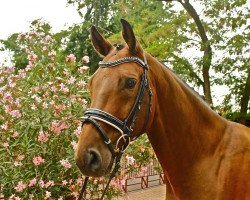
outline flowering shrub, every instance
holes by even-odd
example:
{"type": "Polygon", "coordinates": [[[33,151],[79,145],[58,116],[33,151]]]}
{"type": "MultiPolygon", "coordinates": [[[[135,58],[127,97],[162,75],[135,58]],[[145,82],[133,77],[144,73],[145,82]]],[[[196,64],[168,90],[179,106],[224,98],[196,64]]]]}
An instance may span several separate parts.
{"type": "MultiPolygon", "coordinates": [[[[79,192],[82,184],[82,177],[74,162],[74,151],[81,128],[81,124],[79,120],[83,113],[88,102],[88,96],[86,87],[86,83],[89,77],[88,72],[88,66],[89,60],[88,56],[84,56],[78,64],[75,57],[72,53],[62,60],[61,55],[59,50],[54,50],[54,41],[53,36],[47,35],[41,30],[29,33],[19,34],[19,41],[27,55],[28,64],[25,69],[16,70],[12,67],[0,67],[0,138],[0,197],[3,193],[5,199],[64,199],[67,197],[77,198],[79,192]]],[[[121,176],[125,178],[124,173],[133,171],[142,169],[154,156],[151,148],[144,136],[143,139],[136,141],[128,150],[128,155],[123,158],[124,162],[128,164],[126,170],[122,172],[121,176]],[[136,166],[134,160],[138,160],[136,166]]],[[[101,179],[90,179],[88,191],[90,191],[88,195],[89,199],[93,199],[103,187],[107,179],[99,178],[101,179]]],[[[107,194],[108,199],[121,194],[121,187],[124,182],[118,178],[111,181],[111,186],[107,194]]]]}
{"type": "Polygon", "coordinates": [[[66,57],[64,62],[60,61],[60,52],[53,50],[54,39],[50,35],[46,35],[42,32],[34,32],[19,35],[19,40],[27,54],[27,58],[29,62],[26,68],[17,71],[12,67],[4,67],[0,68],[0,129],[1,136],[0,149],[0,159],[1,189],[5,199],[16,199],[21,198],[25,199],[62,198],[69,196],[77,196],[79,190],[82,183],[82,178],[74,163],[74,150],[80,130],[80,125],[79,118],[83,113],[88,101],[88,96],[86,92],[86,82],[88,78],[87,67],[82,63],[76,63],[74,55],[72,54],[66,57]]]}

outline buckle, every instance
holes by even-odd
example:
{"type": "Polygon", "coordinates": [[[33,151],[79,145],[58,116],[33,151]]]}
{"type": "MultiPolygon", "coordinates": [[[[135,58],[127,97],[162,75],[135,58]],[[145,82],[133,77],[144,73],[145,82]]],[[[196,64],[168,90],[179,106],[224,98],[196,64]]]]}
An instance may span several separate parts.
{"type": "Polygon", "coordinates": [[[108,141],[104,141],[104,143],[108,145],[108,144],[112,143],[111,142],[110,138],[108,141]]]}

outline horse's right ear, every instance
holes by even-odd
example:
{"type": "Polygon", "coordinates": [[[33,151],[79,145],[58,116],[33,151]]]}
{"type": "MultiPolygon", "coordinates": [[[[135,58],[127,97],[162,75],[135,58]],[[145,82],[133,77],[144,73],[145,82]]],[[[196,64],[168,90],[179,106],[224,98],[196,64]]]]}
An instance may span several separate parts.
{"type": "Polygon", "coordinates": [[[106,39],[102,37],[102,36],[98,31],[95,26],[92,26],[91,29],[91,34],[90,32],[91,38],[91,40],[94,47],[97,52],[103,56],[106,56],[110,51],[113,47],[112,46],[106,39]]]}

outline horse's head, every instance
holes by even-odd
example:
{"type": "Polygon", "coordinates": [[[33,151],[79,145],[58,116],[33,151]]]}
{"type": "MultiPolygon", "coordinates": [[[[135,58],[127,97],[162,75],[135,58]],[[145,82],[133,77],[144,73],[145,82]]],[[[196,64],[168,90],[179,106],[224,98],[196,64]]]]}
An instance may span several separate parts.
{"type": "Polygon", "coordinates": [[[118,45],[112,46],[107,40],[102,37],[95,27],[91,27],[91,38],[93,45],[97,52],[104,56],[103,61],[99,63],[99,68],[89,81],[89,88],[91,100],[90,109],[87,110],[82,118],[83,122],[82,132],[79,139],[75,156],[76,162],[79,168],[85,175],[97,177],[107,174],[111,169],[113,163],[116,159],[127,146],[129,142],[137,137],[144,132],[149,123],[151,103],[151,90],[148,81],[147,73],[148,69],[146,57],[144,52],[134,35],[132,28],[128,22],[121,20],[122,26],[122,35],[127,45],[118,45]]]}

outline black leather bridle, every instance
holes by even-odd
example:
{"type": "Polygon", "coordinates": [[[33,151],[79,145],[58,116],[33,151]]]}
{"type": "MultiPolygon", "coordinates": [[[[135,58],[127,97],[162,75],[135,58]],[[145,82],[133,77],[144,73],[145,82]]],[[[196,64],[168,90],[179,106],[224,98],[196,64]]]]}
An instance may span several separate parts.
{"type": "MultiPolygon", "coordinates": [[[[131,133],[133,130],[137,118],[137,114],[140,109],[146,89],[148,88],[149,101],[148,105],[148,109],[146,117],[141,133],[145,132],[150,115],[152,104],[152,91],[148,79],[148,66],[146,57],[144,54],[144,61],[136,57],[125,57],[121,59],[114,61],[109,62],[105,61],[99,62],[99,67],[104,68],[111,68],[124,63],[128,63],[132,62],[136,63],[143,68],[143,73],[141,77],[140,85],[138,91],[135,101],[126,119],[122,120],[104,111],[94,108],[88,108],[81,119],[82,125],[86,123],[91,123],[95,127],[105,144],[106,144],[112,155],[112,158],[109,166],[111,169],[114,163],[116,163],[112,171],[108,182],[104,190],[100,199],[102,200],[109,185],[112,179],[120,167],[120,160],[123,153],[129,144],[131,139],[131,133]],[[99,123],[99,121],[103,122],[111,126],[116,129],[121,133],[121,137],[117,141],[116,146],[114,146],[104,130],[99,123]],[[119,145],[122,138],[124,140],[124,144],[120,148],[119,145]]],[[[86,177],[83,184],[78,200],[81,200],[86,189],[87,184],[89,177],[86,177]]],[[[132,138],[133,141],[136,138],[132,138]]]]}

